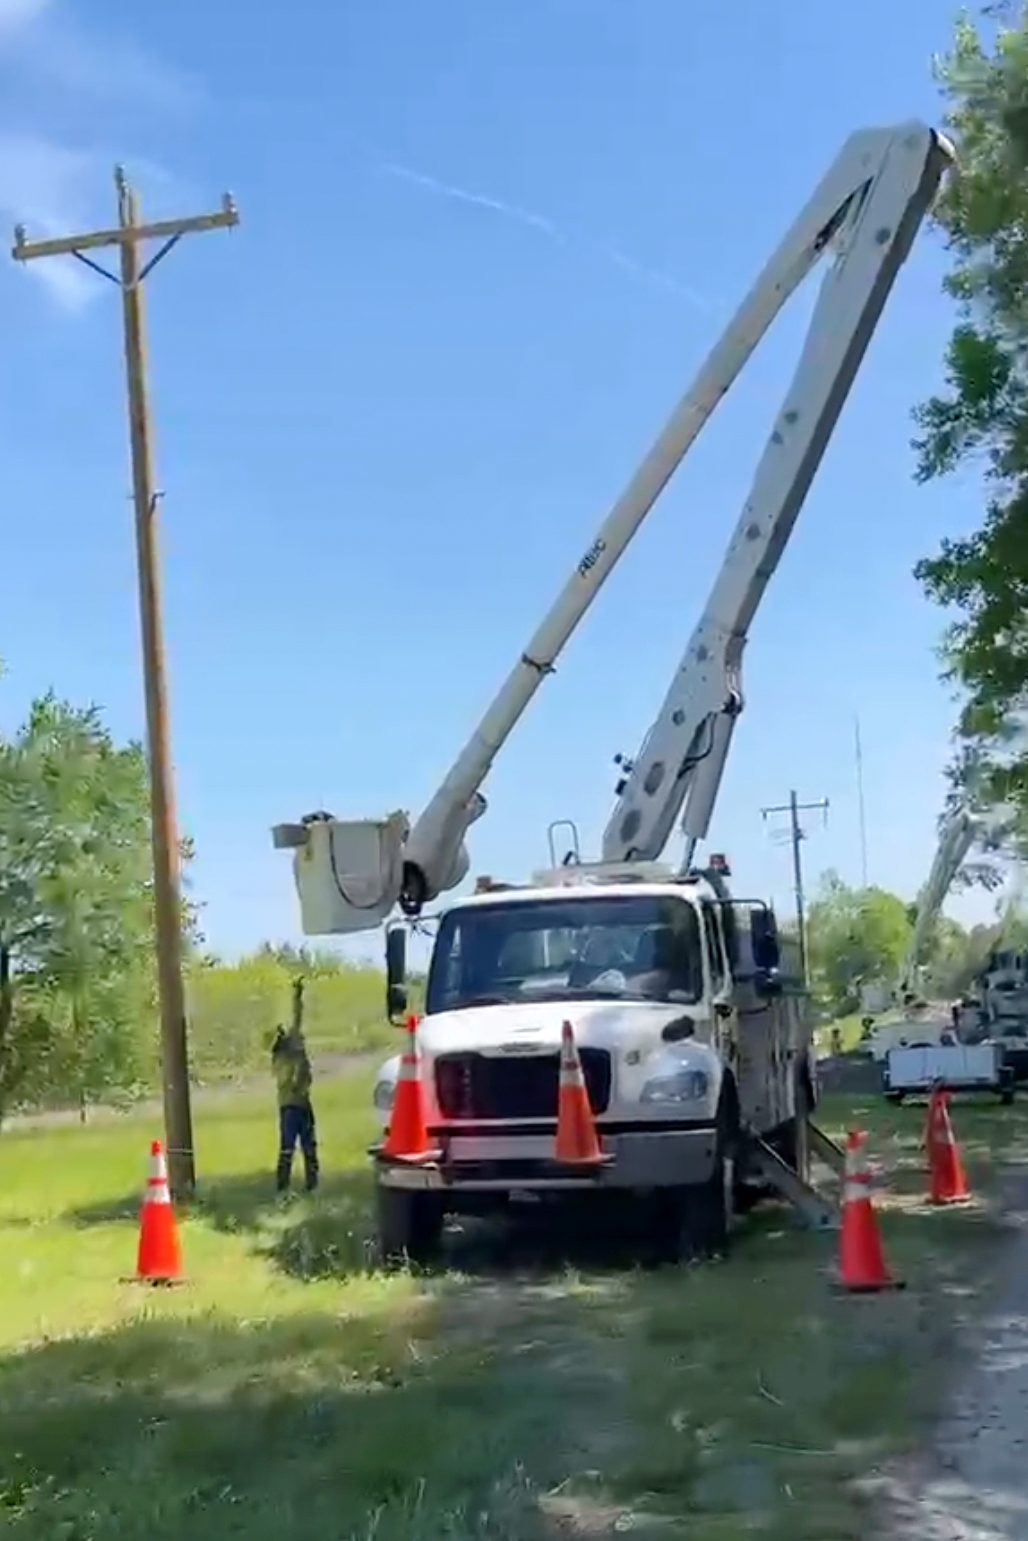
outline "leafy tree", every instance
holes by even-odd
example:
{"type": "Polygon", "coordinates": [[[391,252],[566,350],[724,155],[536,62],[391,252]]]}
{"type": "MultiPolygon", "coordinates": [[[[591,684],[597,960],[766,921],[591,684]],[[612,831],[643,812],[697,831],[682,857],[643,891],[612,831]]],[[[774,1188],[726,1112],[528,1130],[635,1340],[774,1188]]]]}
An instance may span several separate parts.
{"type": "Polygon", "coordinates": [[[0,743],[0,1113],[14,1101],[60,1084],[66,1095],[87,1098],[130,1083],[138,1076],[139,1011],[151,997],[151,877],[146,770],[140,746],[116,747],[95,709],[78,710],[50,695],[33,702],[27,721],[11,741],[0,743]]]}
{"type": "Polygon", "coordinates": [[[997,934],[998,927],[975,927],[969,932],[948,916],[939,916],[923,965],[923,992],[930,998],[951,999],[963,994],[982,965],[988,952],[991,938],[997,934]]]}
{"type": "Polygon", "coordinates": [[[826,1006],[839,1011],[853,1010],[858,1004],[861,984],[880,979],[891,981],[897,974],[910,939],[911,924],[906,903],[896,895],[877,887],[851,888],[833,871],[823,876],[819,891],[808,912],[808,941],[814,990],[826,1006]]]}
{"type": "Polygon", "coordinates": [[[936,215],[953,262],[944,286],[958,306],[958,318],[945,357],[946,390],[917,409],[917,477],[922,481],[974,468],[985,478],[986,508],[980,527],[964,538],[944,541],[937,554],[921,562],[916,571],[931,599],[958,612],[943,644],[947,672],[964,697],[955,780],[973,786],[989,801],[1011,800],[1020,815],[1014,834],[1023,851],[1028,825],[1028,481],[1028,5],[987,7],[977,27],[966,15],[958,23],[952,48],[936,67],[947,105],[946,126],[955,143],[961,172],[947,181],[936,215]]]}

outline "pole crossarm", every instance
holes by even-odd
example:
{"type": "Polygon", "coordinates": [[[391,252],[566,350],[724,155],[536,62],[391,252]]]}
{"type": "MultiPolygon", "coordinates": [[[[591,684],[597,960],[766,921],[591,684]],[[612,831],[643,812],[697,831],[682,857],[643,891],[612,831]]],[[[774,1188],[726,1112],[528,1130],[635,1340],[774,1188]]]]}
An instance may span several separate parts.
{"type": "Polygon", "coordinates": [[[239,226],[239,214],[231,195],[226,192],[220,211],[176,220],[167,220],[133,226],[129,228],[119,227],[75,235],[32,242],[27,241],[25,226],[16,226],[12,257],[19,262],[27,262],[41,258],[65,255],[78,256],[81,252],[119,246],[151,239],[175,241],[187,234],[239,226]]]}
{"type": "MultiPolygon", "coordinates": [[[[797,812],[810,811],[823,811],[829,808],[829,800],[825,798],[817,801],[805,803],[798,803],[794,806],[797,812]]],[[[763,807],[760,812],[764,818],[777,814],[790,814],[793,810],[793,805],[787,802],[786,804],[763,807]]]]}

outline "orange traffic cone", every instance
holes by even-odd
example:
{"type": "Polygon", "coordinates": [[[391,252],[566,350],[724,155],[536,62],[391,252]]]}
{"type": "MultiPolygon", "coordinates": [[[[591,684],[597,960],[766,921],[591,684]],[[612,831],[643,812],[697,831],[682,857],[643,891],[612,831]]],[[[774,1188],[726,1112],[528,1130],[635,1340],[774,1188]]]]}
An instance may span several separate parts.
{"type": "Polygon", "coordinates": [[[849,1292],[869,1293],[902,1286],[888,1271],[884,1258],[880,1233],[870,1193],[870,1176],[866,1154],[866,1133],[850,1132],[847,1140],[839,1271],[839,1283],[843,1290],[849,1292]]]}
{"type": "Polygon", "coordinates": [[[169,1285],[181,1282],[183,1277],[182,1260],[175,1216],[170,1197],[166,1162],[162,1142],[154,1141],[151,1147],[150,1173],[141,1212],[136,1281],[158,1285],[169,1285]]]}
{"type": "Polygon", "coordinates": [[[430,1145],[427,1123],[427,1106],[417,1039],[418,1018],[411,1014],[407,1023],[408,1043],[402,1059],[387,1136],[381,1148],[381,1154],[393,1161],[414,1163],[435,1160],[441,1153],[430,1145]]]}
{"type": "Polygon", "coordinates": [[[972,1196],[951,1120],[949,1109],[951,1094],[946,1088],[940,1086],[933,1089],[929,1105],[925,1139],[927,1149],[929,1173],[929,1199],[932,1204],[944,1205],[967,1201],[972,1196]]]}
{"type": "Polygon", "coordinates": [[[578,1166],[601,1164],[605,1159],[600,1143],[571,1023],[563,1022],[559,1083],[558,1116],[554,1157],[559,1163],[578,1166]]]}

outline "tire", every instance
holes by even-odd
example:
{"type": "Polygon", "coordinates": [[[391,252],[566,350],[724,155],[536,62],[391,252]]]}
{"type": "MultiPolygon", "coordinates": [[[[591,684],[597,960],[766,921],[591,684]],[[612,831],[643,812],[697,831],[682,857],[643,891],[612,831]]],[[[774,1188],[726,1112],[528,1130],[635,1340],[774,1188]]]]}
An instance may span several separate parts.
{"type": "Polygon", "coordinates": [[[728,1250],[735,1209],[737,1122],[723,1108],[719,1114],[714,1171],[705,1183],[660,1190],[657,1194],[651,1237],[652,1262],[657,1266],[677,1264],[725,1255],[728,1250]]]}
{"type": "Polygon", "coordinates": [[[887,1091],[884,1095],[887,1102],[895,1106],[901,1106],[904,1100],[905,1093],[901,1091],[887,1091]]]}
{"type": "Polygon", "coordinates": [[[426,1192],[391,1188],[378,1183],[376,1193],[379,1250],[383,1265],[395,1267],[407,1264],[424,1267],[435,1259],[440,1249],[444,1216],[442,1205],[438,1195],[426,1192]]]}

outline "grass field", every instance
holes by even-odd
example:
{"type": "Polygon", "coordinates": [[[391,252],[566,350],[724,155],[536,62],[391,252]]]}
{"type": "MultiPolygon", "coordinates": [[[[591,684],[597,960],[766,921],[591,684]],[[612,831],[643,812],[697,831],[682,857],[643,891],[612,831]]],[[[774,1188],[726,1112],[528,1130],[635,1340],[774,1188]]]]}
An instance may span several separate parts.
{"type": "MultiPolygon", "coordinates": [[[[778,1210],[752,1217],[728,1262],[647,1274],[560,1252],[553,1238],[458,1238],[449,1269],[429,1278],[378,1274],[368,1265],[367,1077],[322,1086],[319,1109],[327,1182],[315,1201],[274,1202],[270,1174],[276,1132],[266,1100],[242,1096],[197,1111],[202,1194],[181,1228],[191,1283],[175,1292],[147,1293],[120,1281],[134,1266],[136,1216],[151,1130],[143,1119],[0,1137],[0,1523],[14,1541],[223,1541],[420,1541],[615,1535],[694,1536],[703,1541],[854,1541],[868,1529],[849,1484],[918,1435],[932,1406],[955,1318],[973,1305],[996,1256],[998,1228],[985,1206],[932,1214],[919,1203],[921,1110],[835,1104],[822,1112],[826,1125],[867,1124],[890,1184],[881,1201],[889,1258],[910,1280],[906,1292],[863,1299],[835,1295],[827,1279],[834,1239],[797,1233],[778,1210]]],[[[1028,1118],[1020,1108],[957,1109],[958,1128],[976,1185],[1028,1148],[1028,1118]]]]}

